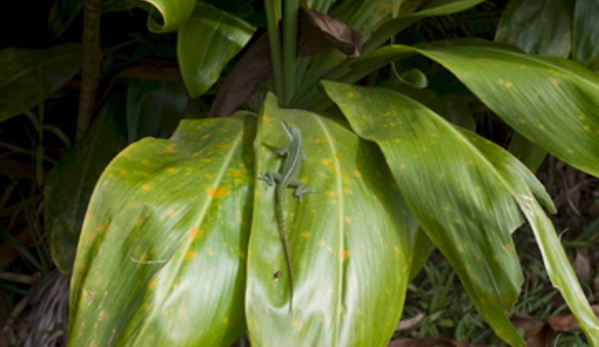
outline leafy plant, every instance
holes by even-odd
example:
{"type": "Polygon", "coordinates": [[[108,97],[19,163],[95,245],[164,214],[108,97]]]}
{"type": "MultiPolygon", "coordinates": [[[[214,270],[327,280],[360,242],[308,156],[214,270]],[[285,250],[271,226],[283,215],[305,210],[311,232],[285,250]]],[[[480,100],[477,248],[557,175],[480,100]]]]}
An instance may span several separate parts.
{"type": "MultiPolygon", "coordinates": [[[[272,75],[272,83],[236,83],[236,76],[250,73],[245,66],[234,67],[215,101],[233,99],[240,106],[251,93],[255,107],[228,117],[182,121],[170,139],[145,138],[126,147],[106,167],[95,188],[81,232],[72,277],[69,323],[69,345],[229,345],[247,332],[252,345],[386,345],[401,314],[408,285],[435,246],[448,259],[476,308],[499,337],[513,346],[525,346],[522,338],[507,318],[521,290],[523,280],[511,233],[527,219],[538,242],[549,277],[560,291],[592,345],[599,345],[599,325],[585,298],[552,225],[541,206],[554,213],[552,201],[530,170],[511,153],[477,134],[453,124],[472,116],[469,111],[443,100],[444,87],[437,88],[429,60],[444,68],[472,95],[510,126],[525,145],[528,141],[575,167],[598,177],[599,119],[599,78],[588,69],[570,60],[529,55],[503,44],[480,40],[452,40],[415,45],[393,44],[413,24],[425,18],[456,13],[480,4],[481,0],[423,1],[302,1],[302,11],[299,1],[264,1],[268,36],[261,41],[267,52],[254,45],[239,62],[272,75]],[[302,129],[306,159],[298,176],[319,193],[305,197],[301,203],[290,198],[285,202],[296,286],[295,312],[287,312],[288,290],[286,268],[275,212],[274,192],[255,181],[258,174],[277,167],[278,158],[272,148],[284,146],[287,141],[279,122],[289,122],[302,129]],[[362,80],[391,63],[403,82],[386,83],[390,88],[377,88],[362,80]],[[428,80],[434,85],[427,91],[413,89],[428,80]],[[309,31],[306,14],[314,16],[309,31]]],[[[156,32],[177,31],[177,53],[185,86],[192,97],[199,97],[213,85],[229,60],[249,41],[253,28],[242,19],[208,4],[184,1],[152,0],[148,28],[156,32]]],[[[513,146],[523,159],[529,146],[513,146]]],[[[70,261],[54,257],[68,271],[70,261]]],[[[534,168],[538,159],[525,162],[534,168]]]]}

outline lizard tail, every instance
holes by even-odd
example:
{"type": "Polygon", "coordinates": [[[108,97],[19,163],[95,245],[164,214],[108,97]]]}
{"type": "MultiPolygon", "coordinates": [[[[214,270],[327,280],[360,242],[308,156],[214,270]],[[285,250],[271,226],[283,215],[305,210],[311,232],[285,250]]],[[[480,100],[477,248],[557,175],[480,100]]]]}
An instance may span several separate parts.
{"type": "Polygon", "coordinates": [[[289,245],[287,226],[285,218],[285,212],[281,203],[279,210],[279,223],[281,228],[282,234],[281,236],[283,241],[284,251],[288,270],[289,286],[289,314],[292,314],[293,310],[294,281],[293,269],[289,245]]]}

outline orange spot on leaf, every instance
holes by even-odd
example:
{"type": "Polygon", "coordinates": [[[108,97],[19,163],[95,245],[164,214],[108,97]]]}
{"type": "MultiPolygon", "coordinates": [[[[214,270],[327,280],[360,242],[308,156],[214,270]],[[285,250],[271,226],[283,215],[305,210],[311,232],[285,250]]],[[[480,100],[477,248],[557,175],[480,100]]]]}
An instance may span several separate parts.
{"type": "Polygon", "coordinates": [[[195,227],[193,228],[191,228],[188,233],[190,239],[193,240],[194,240],[202,236],[203,234],[203,233],[199,228],[195,227]]]}
{"type": "Polygon", "coordinates": [[[223,188],[217,187],[218,188],[214,188],[210,189],[208,193],[210,197],[215,198],[220,198],[227,195],[228,193],[228,191],[227,190],[223,188]]]}

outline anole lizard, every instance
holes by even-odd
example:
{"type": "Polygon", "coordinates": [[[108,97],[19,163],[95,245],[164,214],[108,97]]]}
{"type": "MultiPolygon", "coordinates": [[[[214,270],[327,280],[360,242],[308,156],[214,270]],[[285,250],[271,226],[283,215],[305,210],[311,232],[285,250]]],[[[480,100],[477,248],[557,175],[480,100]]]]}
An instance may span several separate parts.
{"type": "Polygon", "coordinates": [[[304,182],[293,179],[300,167],[301,162],[306,158],[302,150],[302,136],[299,128],[285,122],[281,122],[284,130],[289,140],[288,147],[274,150],[280,156],[285,156],[282,168],[279,173],[271,170],[266,173],[259,176],[258,178],[265,181],[268,186],[278,183],[276,194],[277,202],[276,212],[282,238],[289,276],[290,295],[289,308],[289,312],[292,313],[293,307],[293,273],[290,250],[289,250],[287,226],[286,222],[284,206],[285,198],[285,191],[287,187],[295,187],[294,194],[301,203],[301,195],[316,192],[304,187],[304,182]]]}

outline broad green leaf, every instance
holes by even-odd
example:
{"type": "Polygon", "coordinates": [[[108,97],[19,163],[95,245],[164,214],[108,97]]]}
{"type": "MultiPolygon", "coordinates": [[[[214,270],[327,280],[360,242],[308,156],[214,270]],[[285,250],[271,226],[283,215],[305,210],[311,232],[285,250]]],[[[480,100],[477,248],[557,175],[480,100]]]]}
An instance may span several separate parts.
{"type": "Polygon", "coordinates": [[[577,61],[583,64],[596,73],[599,73],[599,24],[596,19],[599,14],[599,5],[596,0],[577,0],[575,5],[574,14],[572,52],[572,58],[577,61]]]}
{"type": "Polygon", "coordinates": [[[67,44],[54,47],[45,51],[29,49],[9,48],[0,51],[0,122],[7,120],[35,106],[53,94],[67,82],[79,71],[81,64],[81,46],[76,44],[67,44]]]}
{"type": "Polygon", "coordinates": [[[569,0],[511,0],[501,18],[496,33],[495,40],[516,46],[528,53],[564,57],[569,57],[572,41],[572,31],[573,1],[569,0]]]}
{"type": "Polygon", "coordinates": [[[458,41],[447,45],[422,49],[421,53],[443,65],[459,79],[483,102],[514,129],[535,144],[567,163],[592,175],[599,176],[599,90],[599,77],[578,64],[562,58],[531,56],[490,46],[485,43],[478,46],[469,44],[463,45],[458,41]]]}
{"type": "Polygon", "coordinates": [[[482,40],[453,40],[418,48],[400,45],[394,45],[379,49],[363,59],[359,64],[376,65],[415,53],[420,53],[434,60],[449,70],[484,103],[514,129],[530,141],[565,162],[581,170],[599,177],[599,110],[596,106],[599,102],[599,77],[579,64],[562,58],[533,56],[506,49],[504,45],[482,40]]]}
{"type": "Polygon", "coordinates": [[[430,239],[450,262],[477,309],[500,337],[513,346],[525,346],[507,316],[517,298],[523,278],[510,233],[523,221],[513,195],[530,192],[513,189],[511,185],[527,183],[546,205],[553,206],[542,186],[523,165],[493,144],[474,134],[456,127],[425,107],[401,94],[386,90],[359,87],[324,81],[325,91],[340,108],[360,137],[376,142],[382,150],[400,191],[430,239]],[[511,169],[508,173],[498,170],[495,163],[480,151],[480,147],[488,147],[511,169]]]}
{"type": "Polygon", "coordinates": [[[342,124],[310,112],[279,108],[274,97],[270,94],[266,100],[254,146],[257,157],[257,172],[279,169],[280,161],[273,148],[286,146],[288,140],[279,121],[285,121],[300,128],[303,135],[303,150],[307,157],[296,176],[317,193],[303,196],[301,203],[293,196],[292,189],[287,189],[284,205],[294,272],[294,309],[291,315],[288,310],[289,298],[288,274],[276,214],[275,189],[259,181],[255,189],[254,210],[248,254],[248,286],[246,296],[246,310],[250,340],[255,346],[289,346],[301,344],[307,346],[385,346],[394,330],[402,309],[418,236],[418,224],[401,197],[377,148],[371,144],[361,140],[342,124]],[[281,270],[280,278],[274,275],[281,270]]]}
{"type": "Polygon", "coordinates": [[[371,35],[371,39],[365,43],[363,50],[364,54],[371,52],[382,44],[391,37],[419,20],[427,17],[448,15],[454,13],[460,12],[484,2],[484,0],[433,0],[425,2],[427,3],[425,8],[417,12],[404,15],[399,15],[398,17],[386,22],[382,25],[371,35]]]}
{"type": "Polygon", "coordinates": [[[186,92],[181,84],[153,81],[143,81],[135,79],[128,79],[125,86],[117,84],[89,134],[66,155],[53,169],[46,183],[45,196],[45,211],[44,216],[52,259],[62,273],[67,274],[71,272],[78,240],[85,213],[95,184],[109,162],[128,144],[145,136],[154,136],[167,137],[171,135],[179,122],[183,117],[187,99],[186,92]]]}
{"type": "Polygon", "coordinates": [[[245,285],[245,261],[251,213],[250,195],[254,178],[250,148],[255,126],[252,117],[230,117],[226,119],[211,119],[182,122],[170,140],[147,138],[128,147],[113,160],[100,179],[92,197],[83,227],[72,279],[69,320],[69,346],[228,346],[244,332],[243,296],[245,285]]]}
{"type": "Polygon", "coordinates": [[[107,165],[127,145],[125,120],[122,116],[123,101],[119,93],[108,100],[90,131],[83,140],[74,147],[53,169],[48,177],[44,192],[44,216],[49,246],[53,262],[63,274],[71,273],[78,241],[83,221],[94,186],[107,165]]]}
{"type": "Polygon", "coordinates": [[[190,19],[178,30],[177,47],[177,53],[183,79],[191,97],[195,98],[205,93],[216,81],[225,65],[242,49],[252,36],[255,28],[237,17],[228,14],[209,5],[198,3],[190,19]]]}
{"type": "Polygon", "coordinates": [[[165,138],[170,137],[176,128],[180,120],[184,118],[188,100],[187,93],[184,87],[179,83],[133,79],[128,79],[126,92],[127,98],[126,102],[127,104],[126,112],[128,141],[133,142],[147,136],[161,137],[165,138]]]}
{"type": "Polygon", "coordinates": [[[150,13],[147,21],[148,29],[153,32],[158,33],[165,33],[174,31],[181,27],[189,19],[193,12],[197,2],[196,0],[145,0],[143,1],[151,5],[150,13]]]}

